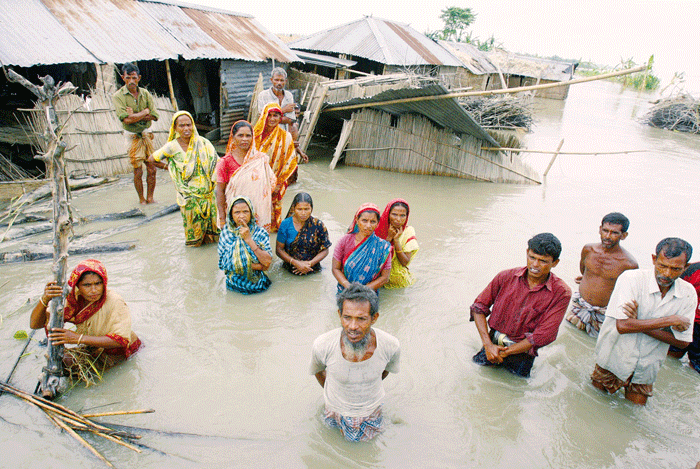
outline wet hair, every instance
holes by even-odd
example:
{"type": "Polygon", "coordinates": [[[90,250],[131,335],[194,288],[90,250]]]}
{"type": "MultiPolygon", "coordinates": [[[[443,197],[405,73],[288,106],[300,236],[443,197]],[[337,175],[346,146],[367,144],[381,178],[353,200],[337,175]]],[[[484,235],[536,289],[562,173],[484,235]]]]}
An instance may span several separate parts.
{"type": "Polygon", "coordinates": [[[550,233],[541,233],[532,237],[528,242],[528,249],[539,255],[547,256],[551,256],[554,261],[558,260],[562,249],[561,244],[557,237],[550,233]]]}
{"type": "Polygon", "coordinates": [[[336,296],[338,309],[342,314],[344,302],[349,301],[355,303],[364,303],[366,302],[370,304],[370,314],[372,318],[378,314],[378,296],[376,292],[365,285],[353,281],[347,288],[339,292],[336,296]]]}
{"type": "Polygon", "coordinates": [[[380,214],[373,209],[369,208],[357,214],[357,218],[359,221],[359,219],[362,215],[363,214],[369,212],[375,215],[376,215],[377,221],[379,221],[381,217],[380,218],[380,214]]]}
{"type": "Polygon", "coordinates": [[[242,120],[235,123],[232,128],[232,135],[236,136],[236,133],[243,127],[249,127],[252,133],[253,131],[252,125],[249,122],[242,120]]]}
{"type": "Polygon", "coordinates": [[[131,62],[127,62],[122,65],[121,69],[122,75],[128,75],[132,73],[132,72],[136,72],[137,75],[140,75],[140,71],[138,67],[135,63],[131,62]]]}
{"type": "Polygon", "coordinates": [[[281,75],[282,76],[286,79],[287,77],[287,73],[283,68],[279,67],[275,67],[271,72],[271,78],[277,75],[281,75]]]}
{"type": "Polygon", "coordinates": [[[664,256],[669,259],[677,257],[683,254],[686,254],[686,262],[688,262],[692,255],[692,246],[684,240],[679,238],[670,237],[662,240],[656,245],[656,254],[657,256],[663,252],[664,256]]]}
{"type": "Polygon", "coordinates": [[[311,197],[308,193],[304,192],[301,192],[296,194],[292,201],[290,208],[291,211],[295,208],[298,203],[306,203],[310,204],[310,205],[313,210],[313,201],[311,197]]]}
{"type": "Polygon", "coordinates": [[[613,212],[604,216],[601,223],[601,226],[606,223],[614,225],[621,225],[623,233],[628,231],[628,228],[630,223],[628,218],[621,213],[617,212],[613,212]]]}

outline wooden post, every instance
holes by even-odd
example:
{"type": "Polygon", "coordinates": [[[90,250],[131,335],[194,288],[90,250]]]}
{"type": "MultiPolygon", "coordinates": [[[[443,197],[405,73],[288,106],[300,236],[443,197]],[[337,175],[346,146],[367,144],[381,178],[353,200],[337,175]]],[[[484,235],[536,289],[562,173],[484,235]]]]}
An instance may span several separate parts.
{"type": "Polygon", "coordinates": [[[340,158],[340,157],[346,146],[355,120],[351,118],[350,120],[343,120],[343,125],[338,143],[335,150],[333,158],[329,166],[331,170],[334,170],[340,158]]]}
{"type": "MultiPolygon", "coordinates": [[[[63,308],[66,292],[68,245],[68,236],[71,230],[72,220],[69,208],[69,197],[70,189],[68,185],[63,157],[66,145],[61,139],[61,128],[54,105],[58,98],[74,92],[77,88],[69,82],[57,89],[54,79],[50,76],[42,77],[43,86],[39,87],[11,70],[6,70],[7,80],[21,84],[37,96],[47,118],[47,130],[44,135],[48,140],[47,152],[37,157],[47,163],[47,173],[50,177],[53,196],[53,221],[54,233],[53,244],[54,258],[52,268],[54,280],[63,290],[62,296],[51,299],[48,306],[50,317],[49,328],[62,328],[64,323],[63,318],[63,308]]],[[[43,370],[39,388],[45,398],[55,398],[67,388],[67,382],[63,374],[63,346],[54,346],[49,340],[47,365],[43,370]]]]}
{"type": "Polygon", "coordinates": [[[166,58],[165,62],[166,66],[166,72],[169,91],[171,103],[173,108],[175,112],[178,112],[178,107],[174,92],[172,81],[171,72],[169,63],[169,59],[166,58]]]}
{"type": "Polygon", "coordinates": [[[564,139],[562,139],[559,144],[548,165],[543,174],[543,179],[547,180],[546,179],[546,177],[554,162],[559,154],[559,152],[564,143],[564,139]]]}

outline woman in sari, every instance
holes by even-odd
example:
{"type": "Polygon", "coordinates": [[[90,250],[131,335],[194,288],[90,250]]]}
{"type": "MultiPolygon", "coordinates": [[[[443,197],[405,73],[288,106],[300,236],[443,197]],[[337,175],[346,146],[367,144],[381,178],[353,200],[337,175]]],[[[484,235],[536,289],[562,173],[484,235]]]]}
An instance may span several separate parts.
{"type": "Polygon", "coordinates": [[[235,197],[242,195],[249,197],[252,202],[256,219],[258,225],[269,231],[271,227],[271,220],[272,192],[275,186],[276,178],[271,168],[266,154],[257,150],[254,142],[252,125],[246,121],[240,120],[233,125],[230,133],[225,156],[219,160],[216,170],[217,175],[216,192],[217,206],[219,214],[217,224],[220,229],[226,225],[226,209],[235,197]]]}
{"type": "Polygon", "coordinates": [[[271,197],[272,205],[272,232],[277,231],[281,223],[282,201],[291,177],[297,167],[297,159],[292,134],[278,126],[283,115],[279,104],[273,102],[266,105],[253,130],[256,147],[269,156],[269,163],[276,177],[277,181],[271,197]]]}
{"type": "Polygon", "coordinates": [[[307,193],[301,192],[294,197],[286,218],[282,221],[277,235],[276,248],[276,253],[283,261],[283,266],[292,273],[298,275],[304,275],[321,270],[320,262],[328,255],[328,249],[331,245],[326,228],[322,221],[312,216],[313,204],[311,196],[307,193]]]}
{"type": "MultiPolygon", "coordinates": [[[[141,342],[132,330],[129,309],[120,295],[107,288],[107,273],[103,263],[93,259],[88,259],[78,264],[72,272],[67,283],[71,289],[66,299],[63,311],[64,321],[77,325],[75,331],[63,328],[54,328],[46,333],[53,345],[75,344],[85,350],[94,358],[100,360],[100,366],[110,367],[127,358],[139,349],[141,342]]],[[[30,325],[31,329],[45,328],[49,321],[48,303],[54,298],[62,296],[62,288],[55,282],[49,282],[45,287],[43,295],[31,314],[30,325]]],[[[63,361],[69,366],[73,363],[67,350],[63,361]]]]}
{"type": "Polygon", "coordinates": [[[228,289],[245,294],[257,293],[267,290],[271,282],[264,272],[268,269],[272,261],[269,234],[262,228],[255,223],[255,212],[251,200],[244,196],[239,196],[233,199],[227,214],[227,221],[220,235],[218,248],[219,262],[219,268],[226,273],[226,285],[228,289]]]}
{"type": "Polygon", "coordinates": [[[219,231],[216,225],[217,215],[214,197],[215,179],[214,175],[217,162],[219,158],[212,144],[206,139],[199,136],[191,115],[184,110],[174,114],[167,143],[149,157],[149,161],[161,168],[168,170],[177,191],[177,200],[182,216],[187,246],[196,246],[217,241],[219,231]]]}
{"type": "Polygon", "coordinates": [[[332,271],[338,282],[338,292],[347,287],[354,281],[368,286],[376,291],[388,281],[391,269],[390,244],[386,241],[376,236],[374,232],[377,227],[380,218],[379,209],[375,204],[365,203],[357,210],[353,222],[346,235],[341,238],[336,245],[333,256],[332,271]]]}
{"type": "Polygon", "coordinates": [[[416,280],[407,267],[419,248],[413,227],[408,226],[409,204],[403,199],[397,198],[388,203],[381,217],[375,233],[379,237],[387,240],[393,247],[392,265],[389,280],[383,287],[390,289],[411,286],[416,280]]]}

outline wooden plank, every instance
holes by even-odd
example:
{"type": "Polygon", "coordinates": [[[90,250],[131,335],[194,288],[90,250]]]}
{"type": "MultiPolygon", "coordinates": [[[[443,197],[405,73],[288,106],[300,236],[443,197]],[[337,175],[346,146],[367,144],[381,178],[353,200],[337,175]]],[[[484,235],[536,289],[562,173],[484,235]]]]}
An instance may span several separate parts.
{"type": "MultiPolygon", "coordinates": [[[[321,112],[328,89],[326,86],[320,85],[318,91],[312,98],[310,104],[310,110],[309,125],[304,130],[303,134],[300,129],[299,142],[300,149],[304,152],[306,152],[321,112]]],[[[309,112],[308,108],[306,112],[309,112]]]]}
{"type": "Polygon", "coordinates": [[[334,170],[347,143],[353,126],[354,121],[352,118],[349,120],[344,120],[343,125],[338,143],[335,150],[333,158],[329,166],[331,170],[334,170]]]}

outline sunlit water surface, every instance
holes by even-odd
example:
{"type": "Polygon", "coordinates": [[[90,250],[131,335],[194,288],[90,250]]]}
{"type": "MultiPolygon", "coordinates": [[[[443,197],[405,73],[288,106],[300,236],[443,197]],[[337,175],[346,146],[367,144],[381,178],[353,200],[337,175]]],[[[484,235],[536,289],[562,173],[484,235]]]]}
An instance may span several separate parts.
{"type": "MultiPolygon", "coordinates": [[[[700,458],[700,376],[678,360],[666,359],[647,407],[634,407],[619,396],[604,396],[588,383],[594,363],[594,340],[562,324],[558,340],[542,350],[529,379],[520,379],[500,370],[478,368],[470,359],[481,345],[474,325],[468,322],[468,306],[498,271],[524,264],[527,238],[539,232],[552,231],[563,241],[562,259],[554,271],[573,288],[582,245],[596,241],[601,216],[619,210],[631,218],[630,236],[623,242],[643,267],[649,267],[654,244],[667,235],[684,237],[700,250],[697,190],[700,137],[649,128],[635,121],[648,109],[649,96],[623,91],[608,82],[573,86],[566,102],[536,100],[537,126],[525,139],[530,149],[554,150],[563,137],[563,152],[651,150],[627,155],[559,156],[543,186],[491,184],[449,178],[409,175],[340,166],[334,172],[327,169],[332,150],[312,148],[313,162],[301,168],[299,182],[289,189],[285,209],[294,193],[303,189],[314,196],[314,214],[324,221],[334,242],[342,236],[359,204],[370,200],[381,206],[399,195],[411,203],[410,223],[416,230],[421,247],[411,267],[419,281],[405,290],[382,292],[378,327],[400,338],[402,349],[401,373],[386,378],[385,432],[371,443],[351,444],[322,424],[323,392],[308,370],[312,340],[338,324],[329,256],[321,274],[301,279],[286,273],[277,258],[269,272],[274,283],[267,292],[249,297],[226,291],[223,274],[217,268],[216,246],[185,249],[180,216],[176,213],[105,241],[134,241],[133,251],[100,256],[108,268],[110,287],[122,294],[132,310],[133,326],[145,345],[131,360],[108,372],[102,384],[89,388],[75,387],[59,401],[73,409],[117,410],[155,408],[155,414],[105,418],[112,422],[194,435],[143,434],[142,443],[157,449],[138,454],[98,438],[89,439],[116,467],[265,467],[362,468],[366,467],[691,468],[700,458]]],[[[33,408],[9,395],[0,397],[0,467],[98,467],[100,463],[33,408]]],[[[29,312],[50,275],[50,262],[0,266],[0,379],[4,380],[24,344],[12,334],[28,327],[29,312]]],[[[115,185],[74,193],[74,204],[81,214],[113,212],[138,206],[127,177],[115,185]]],[[[25,390],[34,390],[46,351],[33,341],[11,381],[25,390]]],[[[160,172],[156,194],[159,206],[145,208],[149,214],[174,200],[174,190],[166,174],[160,172]]],[[[524,159],[542,173],[551,156],[532,153],[524,159]]],[[[115,224],[77,226],[76,232],[96,231],[115,224]]]]}

